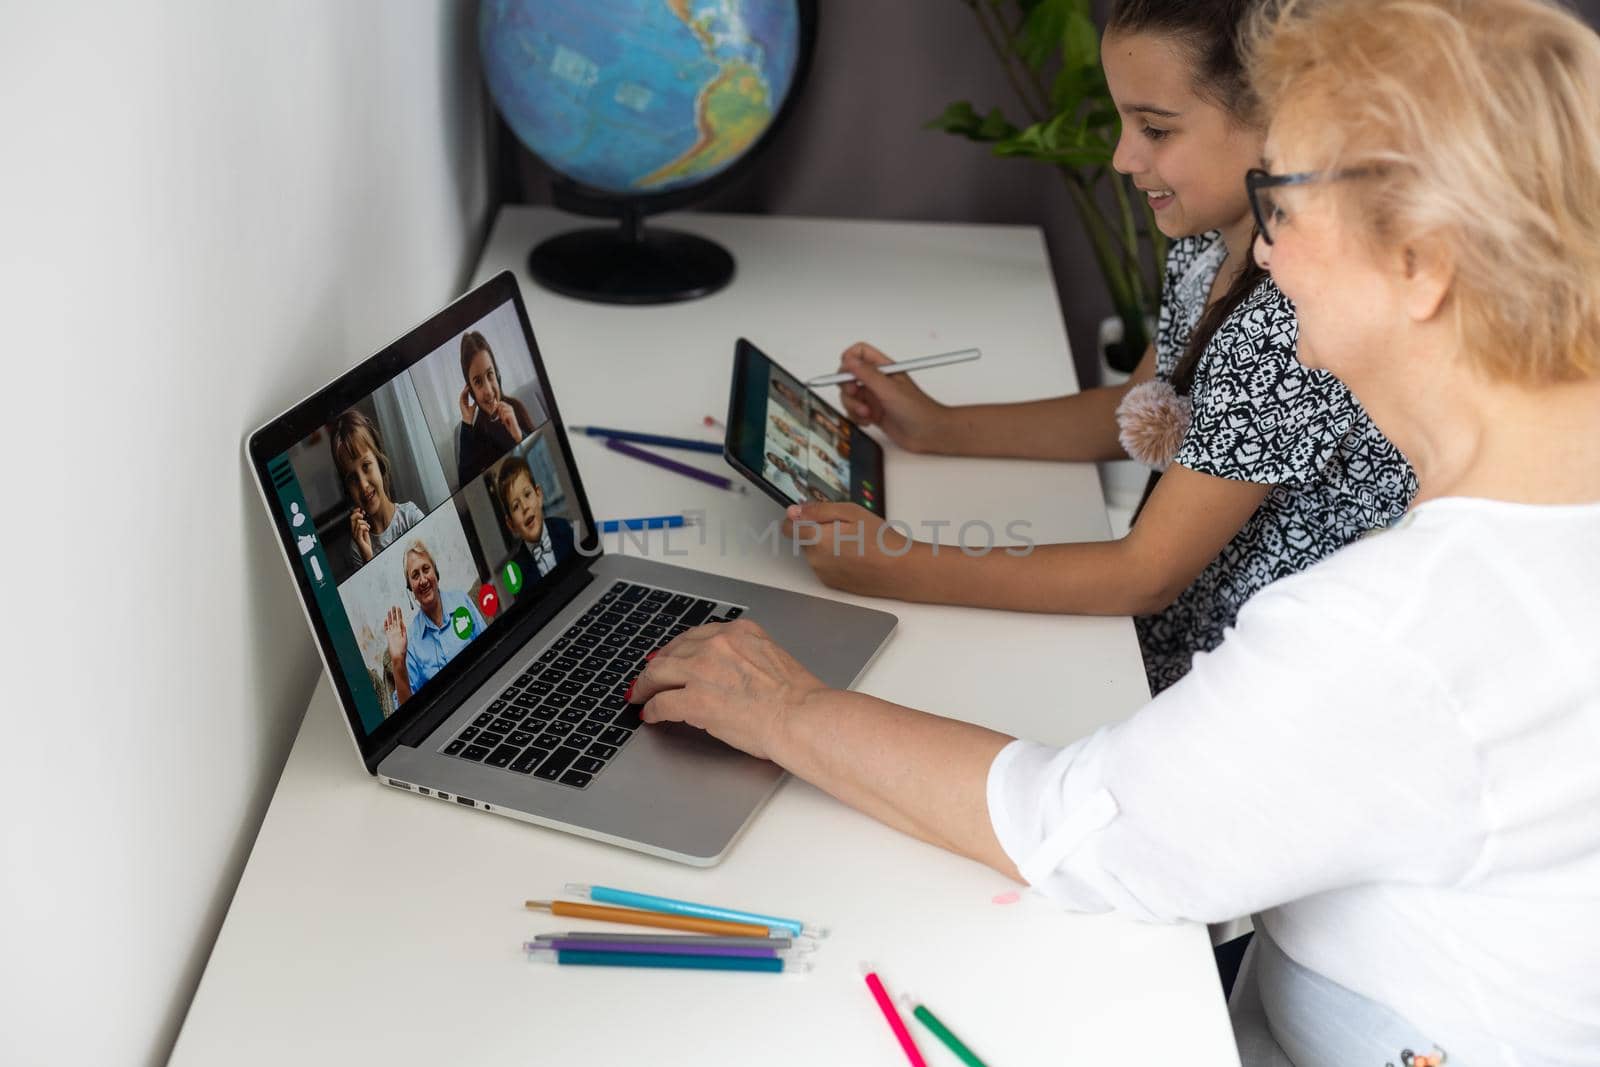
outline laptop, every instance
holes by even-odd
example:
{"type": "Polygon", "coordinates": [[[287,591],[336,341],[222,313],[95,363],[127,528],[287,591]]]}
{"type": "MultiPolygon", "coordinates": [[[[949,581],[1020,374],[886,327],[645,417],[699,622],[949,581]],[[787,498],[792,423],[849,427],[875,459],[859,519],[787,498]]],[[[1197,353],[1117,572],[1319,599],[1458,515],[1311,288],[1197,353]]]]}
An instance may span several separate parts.
{"type": "Polygon", "coordinates": [[[897,626],[894,615],[605,550],[516,281],[507,271],[467,294],[357,367],[251,434],[245,449],[355,747],[367,772],[389,787],[695,865],[715,864],[782,780],[784,772],[682,724],[644,725],[624,696],[648,654],[692,626],[755,619],[824,683],[850,687],[897,626]]]}

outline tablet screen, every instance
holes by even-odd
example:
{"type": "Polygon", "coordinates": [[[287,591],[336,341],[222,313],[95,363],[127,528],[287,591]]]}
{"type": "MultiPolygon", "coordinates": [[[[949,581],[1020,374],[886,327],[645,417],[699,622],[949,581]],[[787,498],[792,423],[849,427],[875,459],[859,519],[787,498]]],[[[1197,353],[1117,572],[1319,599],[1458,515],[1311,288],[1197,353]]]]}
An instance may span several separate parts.
{"type": "Polygon", "coordinates": [[[851,501],[879,514],[884,514],[883,451],[877,442],[749,342],[741,339],[738,344],[728,425],[727,453],[732,463],[776,499],[786,503],[810,501],[851,501]]]}

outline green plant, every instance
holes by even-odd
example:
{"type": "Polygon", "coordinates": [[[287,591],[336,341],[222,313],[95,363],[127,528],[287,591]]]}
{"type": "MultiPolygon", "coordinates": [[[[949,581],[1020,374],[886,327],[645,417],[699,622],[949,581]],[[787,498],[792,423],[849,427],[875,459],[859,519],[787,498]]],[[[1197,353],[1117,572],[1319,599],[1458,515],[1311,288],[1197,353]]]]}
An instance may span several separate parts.
{"type": "Polygon", "coordinates": [[[1123,327],[1123,340],[1108,351],[1108,361],[1115,369],[1131,371],[1149,343],[1147,324],[1157,313],[1167,242],[1154,223],[1147,199],[1110,166],[1122,125],[1100,66],[1100,33],[1092,18],[1089,0],[961,0],[973,13],[1002,66],[1029,123],[1019,128],[996,106],[981,114],[967,101],[954,102],[926,126],[989,144],[996,156],[1038,160],[1053,165],[1062,176],[1091,245],[1116,314],[1123,327]]]}

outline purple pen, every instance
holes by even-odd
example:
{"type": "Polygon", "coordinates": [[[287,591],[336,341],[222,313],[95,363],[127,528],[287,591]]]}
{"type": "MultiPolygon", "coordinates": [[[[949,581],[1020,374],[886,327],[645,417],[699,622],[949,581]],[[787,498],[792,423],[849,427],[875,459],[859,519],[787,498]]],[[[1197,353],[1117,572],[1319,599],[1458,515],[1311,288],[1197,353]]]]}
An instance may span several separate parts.
{"type": "Polygon", "coordinates": [[[605,440],[606,448],[725,490],[744,493],[745,487],[727,478],[640,448],[611,436],[605,440]]]}
{"type": "Polygon", "coordinates": [[[600,940],[551,939],[524,942],[524,951],[579,951],[636,953],[644,950],[656,954],[760,958],[787,958],[789,950],[766,947],[742,947],[722,945],[682,945],[659,943],[644,945],[634,941],[600,940]]]}

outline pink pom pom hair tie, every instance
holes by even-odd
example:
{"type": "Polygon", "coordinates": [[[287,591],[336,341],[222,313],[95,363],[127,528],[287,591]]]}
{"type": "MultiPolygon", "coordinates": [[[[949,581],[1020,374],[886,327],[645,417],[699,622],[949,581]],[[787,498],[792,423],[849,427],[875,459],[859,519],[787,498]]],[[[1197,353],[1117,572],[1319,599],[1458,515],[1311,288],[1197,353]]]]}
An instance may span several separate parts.
{"type": "Polygon", "coordinates": [[[1115,412],[1119,428],[1119,442],[1131,457],[1157,471],[1164,471],[1173,460],[1189,428],[1192,418],[1192,405],[1189,397],[1179,397],[1168,382],[1156,379],[1135,386],[1128,390],[1115,412]]]}

